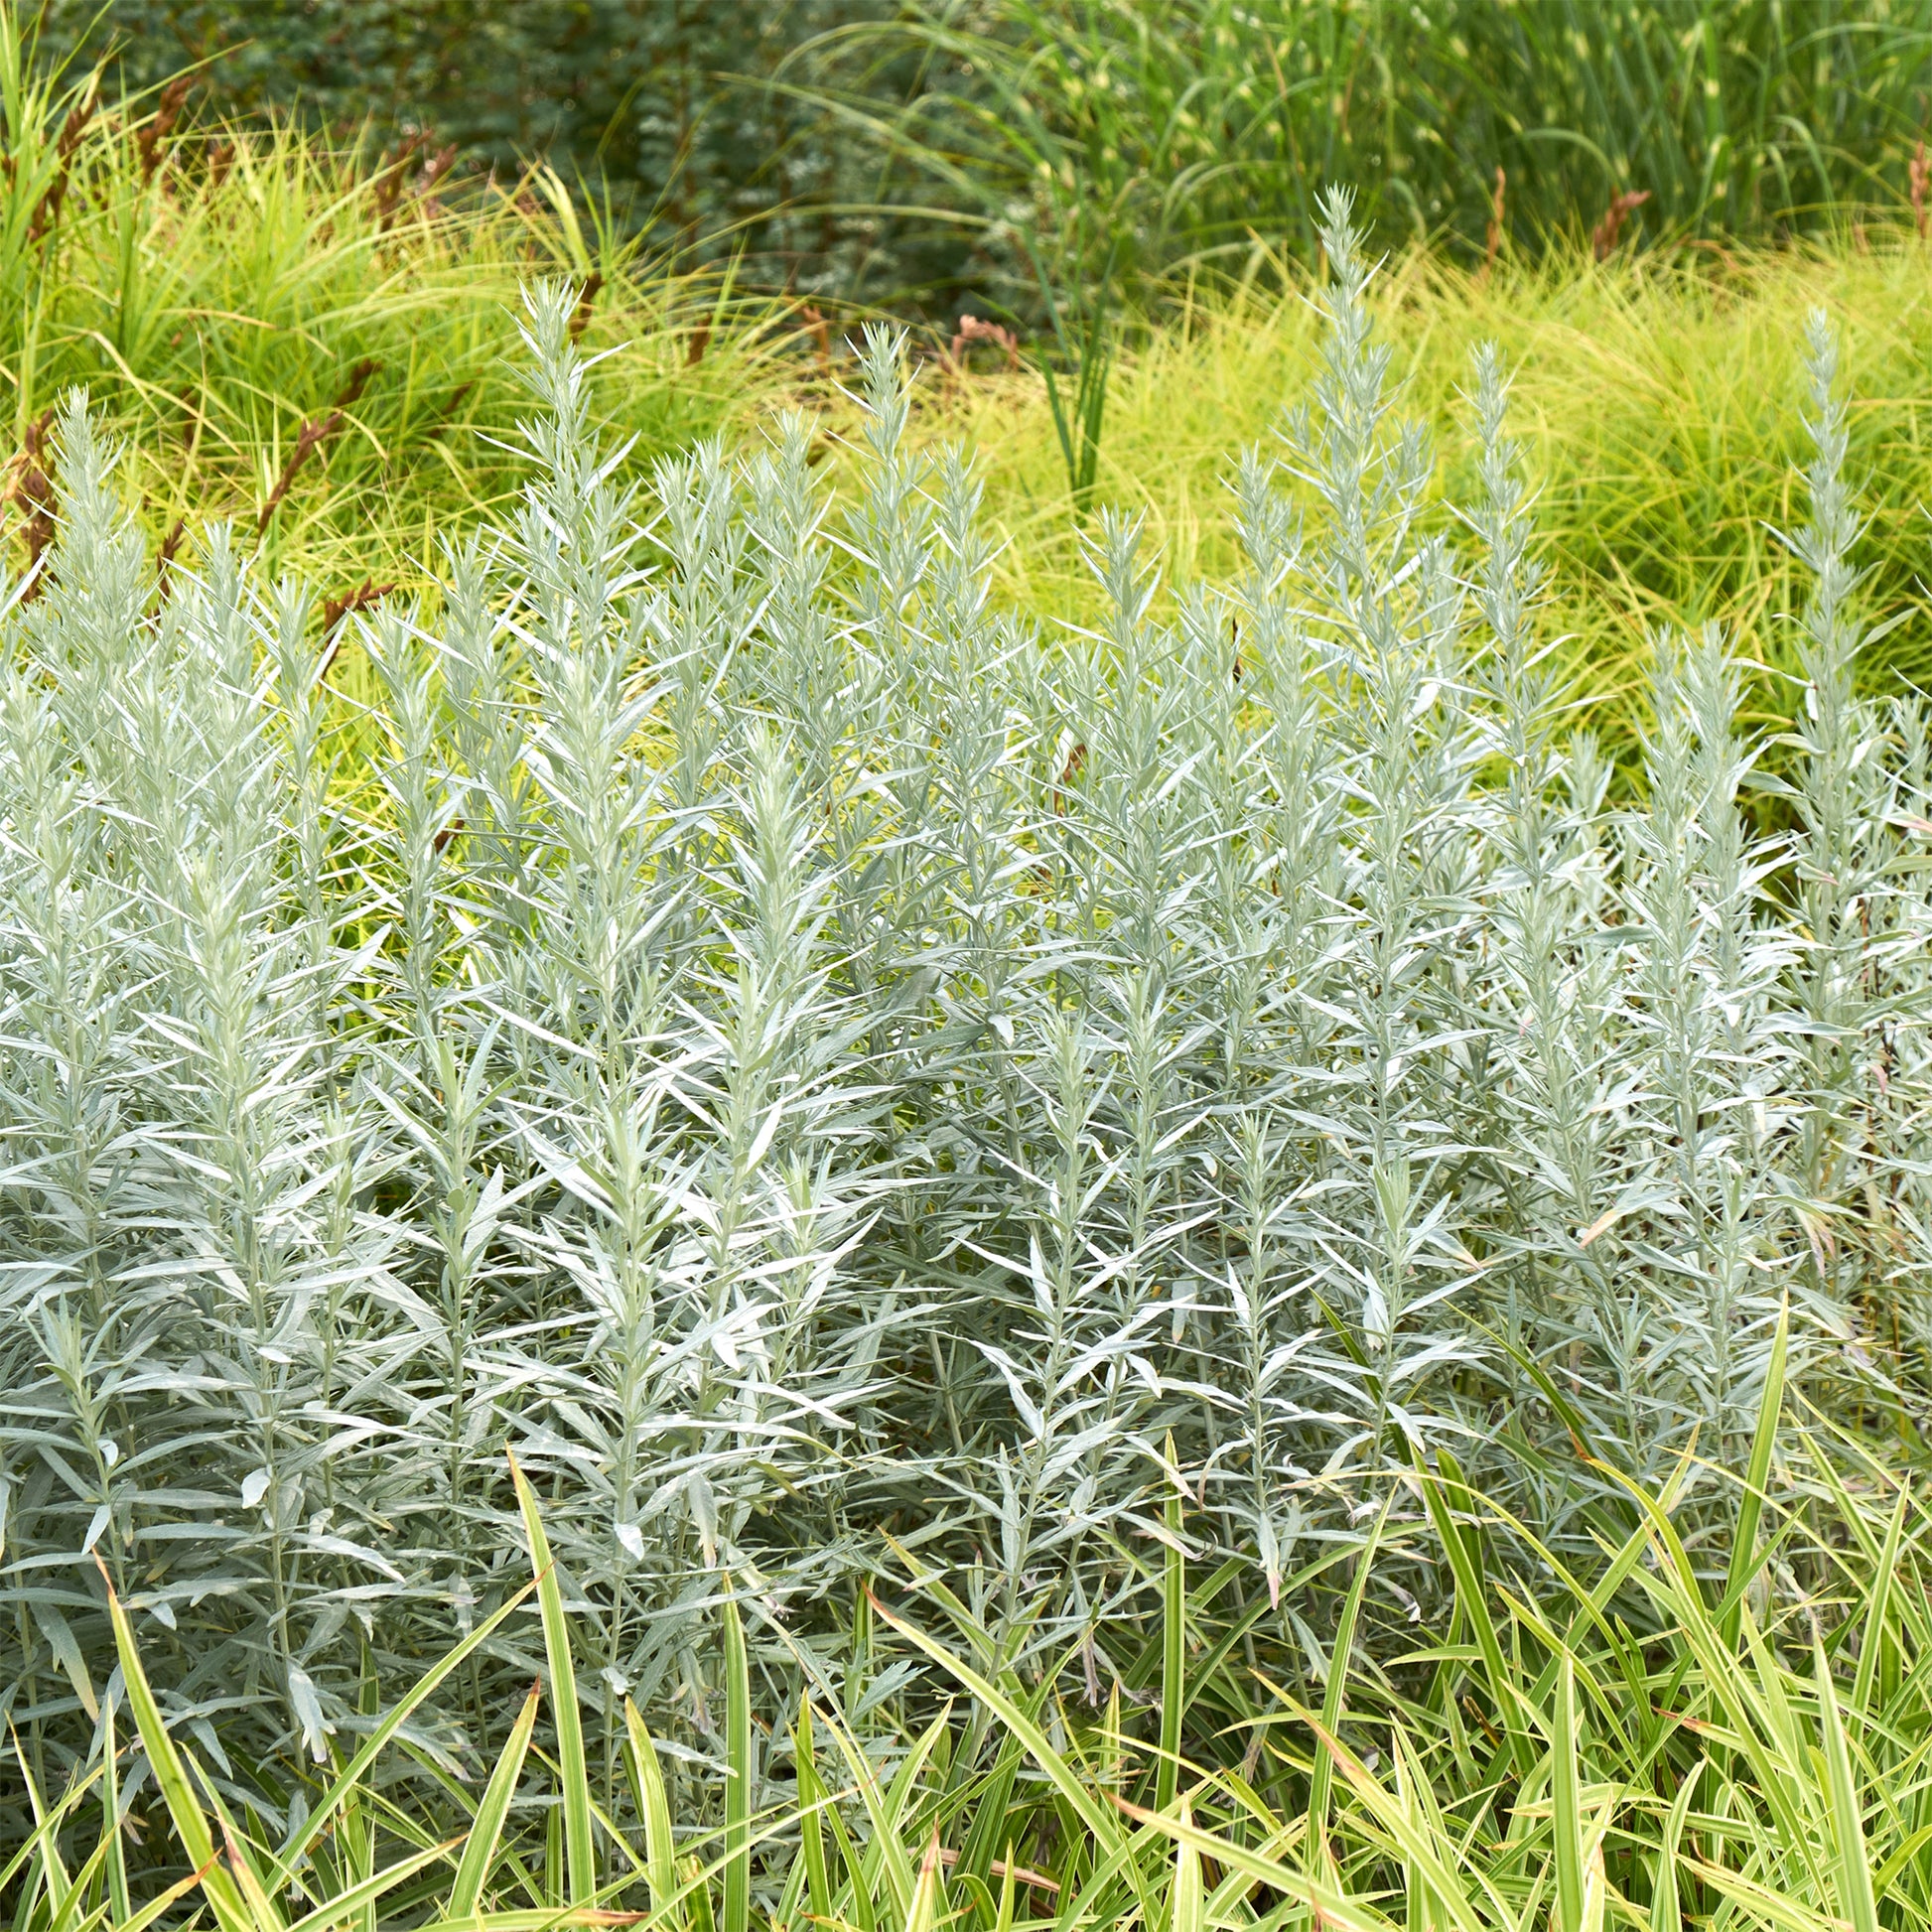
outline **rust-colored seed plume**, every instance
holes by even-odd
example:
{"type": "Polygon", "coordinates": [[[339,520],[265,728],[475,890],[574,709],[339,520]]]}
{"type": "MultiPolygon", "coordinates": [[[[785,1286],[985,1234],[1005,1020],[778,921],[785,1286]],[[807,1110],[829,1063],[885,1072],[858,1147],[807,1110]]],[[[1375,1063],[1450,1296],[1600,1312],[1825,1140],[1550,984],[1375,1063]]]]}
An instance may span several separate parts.
{"type": "Polygon", "coordinates": [[[584,283],[568,328],[571,341],[580,340],[592,317],[597,297],[604,285],[604,278],[600,271],[592,271],[584,283]]]}
{"type": "Polygon", "coordinates": [[[987,345],[1003,350],[1007,369],[1017,371],[1021,365],[1017,335],[1009,328],[971,314],[962,314],[948,348],[948,364],[955,370],[963,370],[965,353],[975,345],[987,345]]]}
{"type": "Polygon", "coordinates": [[[51,232],[58,220],[70,181],[72,159],[96,111],[96,96],[90,91],[69,113],[56,144],[57,172],[31,217],[28,237],[30,245],[38,242],[51,232]]]}
{"type": "Polygon", "coordinates": [[[829,322],[815,305],[806,305],[801,311],[801,317],[814,343],[815,359],[821,376],[830,381],[832,374],[832,359],[829,322]]]}
{"type": "Polygon", "coordinates": [[[1065,793],[1082,772],[1087,757],[1087,746],[1083,741],[1074,745],[1067,759],[1051,796],[1052,810],[1058,815],[1065,815],[1065,793]]]}
{"type": "Polygon", "coordinates": [[[392,581],[379,584],[366,577],[361,586],[340,599],[326,599],[324,606],[324,637],[331,638],[346,617],[369,607],[394,590],[397,585],[392,581]]]}
{"type": "Polygon", "coordinates": [[[343,597],[325,599],[324,608],[323,640],[326,646],[318,675],[326,675],[340,647],[341,627],[347,617],[377,603],[397,587],[393,581],[378,584],[366,577],[362,584],[343,597]]]}
{"type": "Polygon", "coordinates": [[[171,591],[176,560],[185,535],[185,518],[177,517],[163,539],[157,553],[156,567],[158,591],[161,601],[165,602],[171,591]]]}
{"type": "Polygon", "coordinates": [[[314,450],[341,428],[345,420],[345,413],[360,397],[368,381],[378,371],[379,363],[364,357],[353,366],[348,380],[329,413],[322,418],[304,422],[299,430],[296,445],[258,515],[256,532],[262,532],[286,496],[298,474],[314,450]]]}
{"type": "Polygon", "coordinates": [[[1486,234],[1484,259],[1480,275],[1484,280],[1490,274],[1499,255],[1505,229],[1505,203],[1507,179],[1504,168],[1498,164],[1495,170],[1490,211],[1486,234]]]}
{"type": "Polygon", "coordinates": [[[1611,201],[1602,219],[1592,231],[1591,239],[1594,259],[1599,262],[1605,261],[1618,245],[1625,219],[1651,199],[1651,191],[1618,193],[1611,201]]]}
{"type": "MultiPolygon", "coordinates": [[[[45,463],[46,442],[56,411],[51,407],[26,427],[22,448],[8,466],[8,482],[0,499],[24,511],[20,532],[27,546],[29,571],[35,572],[55,536],[55,490],[45,463]]],[[[27,602],[38,596],[45,583],[45,574],[35,574],[22,599],[27,602]]]]}
{"type": "Polygon", "coordinates": [[[154,114],[137,134],[137,148],[143,185],[150,184],[166,160],[165,145],[177,124],[194,82],[193,75],[184,74],[171,81],[162,94],[154,114]]]}
{"type": "Polygon", "coordinates": [[[458,145],[453,141],[433,155],[426,164],[412,191],[413,198],[420,203],[426,202],[439,182],[449,173],[458,155],[458,145]]]}
{"type": "Polygon", "coordinates": [[[375,204],[379,230],[386,233],[393,225],[404,194],[405,178],[410,163],[426,144],[426,135],[419,130],[408,137],[397,152],[395,158],[375,176],[370,185],[370,192],[375,204]]]}
{"type": "Polygon", "coordinates": [[[452,392],[425,434],[430,437],[439,435],[453,424],[464,403],[477,385],[475,378],[470,378],[458,385],[452,392]]]}

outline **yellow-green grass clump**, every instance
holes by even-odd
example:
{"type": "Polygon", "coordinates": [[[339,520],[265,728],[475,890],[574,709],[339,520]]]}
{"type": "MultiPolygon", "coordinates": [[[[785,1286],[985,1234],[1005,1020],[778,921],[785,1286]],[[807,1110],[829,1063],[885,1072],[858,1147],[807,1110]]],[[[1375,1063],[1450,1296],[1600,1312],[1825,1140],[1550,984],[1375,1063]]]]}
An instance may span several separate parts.
{"type": "Polygon", "coordinates": [[[16,539],[39,549],[60,506],[46,494],[43,438],[64,393],[84,385],[103,429],[127,450],[123,469],[155,547],[193,555],[197,527],[231,518],[270,573],[292,567],[345,597],[364,584],[417,581],[437,542],[513,493],[522,468],[500,445],[528,401],[515,373],[521,287],[539,278],[568,279],[583,293],[574,325],[584,346],[613,356],[599,391],[607,427],[640,465],[716,431],[760,387],[758,322],[768,308],[744,302],[724,279],[673,273],[613,228],[585,218],[562,181],[542,172],[508,186],[453,185],[449,157],[327,149],[288,127],[189,127],[181,87],[133,103],[104,97],[99,75],[37,76],[14,10],[0,6],[0,95],[10,163],[0,182],[0,353],[16,539]]]}
{"type": "MultiPolygon", "coordinates": [[[[1462,272],[1421,253],[1388,261],[1377,284],[1378,317],[1409,411],[1437,430],[1439,487],[1447,501],[1466,500],[1469,358],[1479,343],[1496,341],[1514,376],[1512,424],[1540,492],[1536,514],[1568,665],[1598,723],[1619,727],[1640,703],[1655,629],[1719,621],[1742,655],[1765,666],[1752,706],[1783,716],[1793,702],[1793,627],[1781,621],[1803,598],[1776,533],[1802,519],[1793,497],[1805,456],[1793,403],[1802,391],[1802,333],[1809,311],[1822,307],[1838,329],[1851,407],[1852,471],[1868,527],[1858,549],[1869,611],[1904,619],[1869,654],[1861,674],[1869,688],[1924,682],[1932,667],[1932,639],[1919,618],[1932,473],[1932,250],[1883,238],[1835,250],[1752,256],[1702,253],[1462,272]]],[[[1141,514],[1173,580],[1225,573],[1235,550],[1227,484],[1244,443],[1270,444],[1283,411],[1303,394],[1319,357],[1322,319],[1292,277],[1284,293],[1181,301],[1177,317],[1120,356],[1111,378],[1095,500],[1141,514]]],[[[1084,618],[1099,601],[1079,555],[1059,446],[1040,379],[980,368],[930,384],[929,429],[976,446],[1007,592],[1043,619],[1084,618]]]]}

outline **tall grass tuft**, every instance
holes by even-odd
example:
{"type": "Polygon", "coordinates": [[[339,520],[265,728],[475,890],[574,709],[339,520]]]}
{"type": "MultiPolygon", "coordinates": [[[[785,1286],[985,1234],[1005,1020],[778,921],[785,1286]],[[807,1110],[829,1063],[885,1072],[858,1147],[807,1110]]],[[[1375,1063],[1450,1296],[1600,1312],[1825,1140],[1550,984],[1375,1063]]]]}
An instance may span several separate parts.
{"type": "Polygon", "coordinates": [[[1435,0],[1409,7],[1364,0],[925,0],[893,23],[855,22],[822,37],[817,50],[850,67],[850,89],[827,100],[882,146],[909,198],[944,207],[978,241],[981,274],[998,277],[1049,252],[1059,287],[1076,288],[1111,264],[1133,284],[1190,269],[1237,275],[1276,248],[1312,258],[1320,242],[1319,184],[1342,179],[1360,187],[1364,216],[1383,239],[1451,239],[1470,260],[1591,235],[1599,259],[1626,234],[1765,240],[1832,230],[1849,211],[1920,204],[1914,169],[1932,64],[1932,14],[1917,0],[1849,7],[1839,0],[1435,0]],[[924,84],[900,100],[882,97],[871,81],[884,49],[918,52],[924,84]]]}
{"type": "Polygon", "coordinates": [[[1402,1690],[1354,1654],[1351,1630],[1400,1615],[1403,1531],[1383,1511],[1355,1566],[1318,1710],[1235,1662],[1212,1583],[1164,1588],[1162,1699],[1198,1710],[1258,1683],[1268,1702],[1232,1725],[1252,1739],[1242,1767],[1181,1757],[1173,1725],[1152,1750],[1117,1693],[1103,1707],[1060,1697],[977,1653],[956,1598],[920,1605],[968,1637],[938,1638],[909,1600],[872,1605],[897,1648],[925,1662],[952,1696],[934,1718],[855,1724],[850,1703],[802,1692],[788,1733],[774,1725],[760,1806],[748,1798],[759,1763],[738,1611],[727,1600],[725,1755],[671,1793],[663,1739],[627,1701],[621,1766],[534,1746],[539,1711],[575,1694],[574,1629],[532,1489],[519,1479],[531,1572],[491,1617],[421,1675],[356,1748],[301,1780],[306,1806],[278,1830],[279,1797],[252,1785],[246,1804],[217,1789],[199,1741],[171,1727],[126,1608],[109,1596],[125,1718],[108,1705],[96,1763],[57,1793],[21,1762],[36,1812],[33,1831],[0,1871],[22,1922],[143,1928],[202,1911],[236,1930],[390,1921],[518,1932],[541,1926],[779,1924],[1048,1926],[1076,1908],[1115,1923],[1258,1926],[1592,1928],[1617,1915],[1649,1925],[1875,1926],[1922,1910],[1927,1876],[1917,1763],[1926,1726],[1922,1557],[1912,1489],[1863,1498],[1794,1434],[1794,1490],[1739,1579],[1769,1561],[1809,1598],[1760,1620],[1737,1594],[1704,1589],[1671,1520],[1676,1492],[1633,1490],[1636,1523],[1597,1587],[1546,1568],[1534,1606],[1497,1582],[1477,1600],[1507,1620],[1513,1722],[1452,1637],[1412,1646],[1402,1690]],[[448,1837],[432,1836],[411,1718],[495,1635],[534,1609],[547,1666],[471,1781],[441,1784],[448,1837]],[[142,1814],[121,1801],[129,1766],[158,1787],[142,1814]],[[1617,1598],[1647,1617],[1642,1643],[1604,1613],[1617,1598]]]}
{"type": "Polygon", "coordinates": [[[0,184],[0,365],[7,370],[7,451],[30,455],[34,432],[72,384],[86,385],[102,420],[129,444],[123,472],[155,543],[180,545],[186,527],[221,515],[258,531],[272,570],[301,558],[325,595],[345,595],[364,581],[413,580],[432,527],[502,503],[516,482],[495,443],[517,404],[506,370],[520,281],[544,272],[598,283],[580,321],[587,347],[617,355],[606,406],[614,427],[655,455],[715,430],[760,383],[746,306],[724,281],[678,274],[576,208],[560,181],[544,172],[500,190],[450,178],[449,157],[329,150],[290,125],[198,125],[183,104],[189,76],[157,95],[110,98],[102,70],[50,71],[25,9],[0,6],[0,105],[10,166],[0,184]]]}

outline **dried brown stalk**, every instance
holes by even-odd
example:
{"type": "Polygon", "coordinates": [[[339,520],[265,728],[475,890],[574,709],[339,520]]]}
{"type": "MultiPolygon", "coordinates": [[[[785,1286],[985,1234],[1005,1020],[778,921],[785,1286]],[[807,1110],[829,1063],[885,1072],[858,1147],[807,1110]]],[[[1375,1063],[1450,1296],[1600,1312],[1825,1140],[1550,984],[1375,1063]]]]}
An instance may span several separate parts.
{"type": "Polygon", "coordinates": [[[1928,236],[1927,196],[1928,186],[1932,181],[1932,163],[1928,159],[1924,140],[1920,138],[1908,167],[1908,191],[1917,234],[1922,241],[1928,236]]]}
{"type": "Polygon", "coordinates": [[[88,92],[70,111],[56,144],[56,173],[30,220],[28,239],[31,246],[53,230],[58,220],[70,179],[72,159],[97,109],[97,96],[91,87],[88,92]]]}
{"type": "Polygon", "coordinates": [[[257,532],[261,533],[287,494],[301,469],[315,449],[344,426],[347,411],[361,395],[367,382],[380,366],[373,359],[363,358],[354,365],[347,383],[327,416],[304,422],[299,430],[296,445],[258,515],[257,532]]]}
{"type": "Polygon", "coordinates": [[[592,318],[596,299],[604,284],[604,278],[600,271],[593,270],[584,282],[579,299],[568,327],[570,339],[574,342],[580,339],[592,318]]]}
{"type": "Polygon", "coordinates": [[[194,76],[184,73],[169,83],[162,93],[156,110],[136,136],[143,186],[150,184],[166,159],[164,147],[178,122],[184,105],[194,84],[194,76]]]}
{"type": "Polygon", "coordinates": [[[1611,201],[1602,219],[1591,232],[1594,259],[1599,262],[1605,261],[1618,245],[1625,218],[1651,199],[1651,191],[1618,193],[1611,201]]]}
{"type": "MultiPolygon", "coordinates": [[[[1047,1875],[1019,1864],[1009,1865],[1007,1862],[995,1859],[989,1868],[994,1877],[1006,1878],[1010,1871],[1015,1882],[1056,1896],[1060,1889],[1059,1882],[1047,1875]]],[[[957,1864],[960,1855],[956,1849],[941,1847],[937,1853],[937,1863],[950,1867],[957,1864]]]]}

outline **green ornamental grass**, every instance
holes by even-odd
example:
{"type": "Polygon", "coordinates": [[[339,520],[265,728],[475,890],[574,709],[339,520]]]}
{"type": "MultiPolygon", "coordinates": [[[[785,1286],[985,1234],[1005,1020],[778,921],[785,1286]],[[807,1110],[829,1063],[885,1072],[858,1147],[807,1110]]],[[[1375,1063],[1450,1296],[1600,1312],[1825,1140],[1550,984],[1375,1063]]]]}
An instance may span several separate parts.
{"type": "Polygon", "coordinates": [[[536,274],[570,275],[582,295],[570,327],[588,351],[611,354],[604,394],[607,427],[648,460],[720,428],[765,386],[759,324],[770,309],[740,299],[727,279],[680,274],[575,204],[561,179],[541,169],[500,189],[463,188],[446,154],[335,152],[287,125],[191,125],[181,84],[126,101],[105,95],[101,71],[47,71],[17,7],[0,5],[0,99],[9,165],[0,179],[0,350],[14,530],[35,550],[47,537],[33,513],[45,492],[40,449],[69,387],[86,385],[99,421],[126,445],[121,474],[154,548],[171,556],[201,524],[224,516],[259,543],[266,570],[300,562],[325,598],[346,599],[367,585],[420,581],[441,529],[502,507],[517,479],[498,442],[517,405],[509,368],[521,283],[536,274]]]}
{"type": "MultiPolygon", "coordinates": [[[[1882,626],[1854,667],[1861,690],[1876,695],[1932,679],[1922,616],[1932,479],[1932,431],[1923,374],[1932,356],[1932,256],[1912,232],[1873,225],[1864,245],[1759,254],[1661,253],[1597,264],[1585,255],[1466,271],[1418,251],[1389,257],[1377,277],[1377,317],[1408,411],[1430,425],[1435,451],[1430,493],[1447,506],[1469,496],[1475,478],[1463,437],[1471,353],[1494,341],[1516,377],[1510,422],[1535,498],[1534,529],[1550,602],[1547,632],[1568,695],[1623,764],[1634,766],[1656,637],[1674,627],[1720,622],[1744,672],[1746,711],[1763,726],[1791,719],[1802,695],[1793,617],[1806,599],[1805,575],[1775,534],[1802,519],[1805,435],[1788,402],[1803,379],[1806,317],[1822,308],[1837,332],[1847,403],[1848,465],[1859,493],[1863,608],[1882,626]]],[[[1279,294],[1258,283],[1232,296],[1180,291],[1166,325],[1141,329],[1113,365],[1092,499],[1136,518],[1168,584],[1231,572],[1240,558],[1226,490],[1232,453],[1308,391],[1323,352],[1318,284],[1283,264],[1279,294]]],[[[963,437],[975,447],[1000,593],[1040,618],[1092,623],[1103,607],[1068,507],[1058,440],[1039,377],[968,348],[959,371],[939,371],[918,421],[922,437],[963,437]]]]}
{"type": "Polygon", "coordinates": [[[973,269],[1029,313],[1039,307],[1039,271],[1063,302],[1140,289],[1184,268],[1235,276],[1277,247],[1311,260],[1321,245],[1321,184],[1342,179],[1360,188],[1363,219],[1386,246],[1410,239],[1446,243],[1463,259],[1586,241],[1600,258],[1641,235],[1764,241],[1830,233],[1850,209],[1923,206],[1925,183],[1912,184],[1932,68],[1932,10],[1913,0],[917,0],[887,21],[857,17],[791,57],[798,90],[881,155],[880,199],[944,216],[974,245],[973,269]]]}

